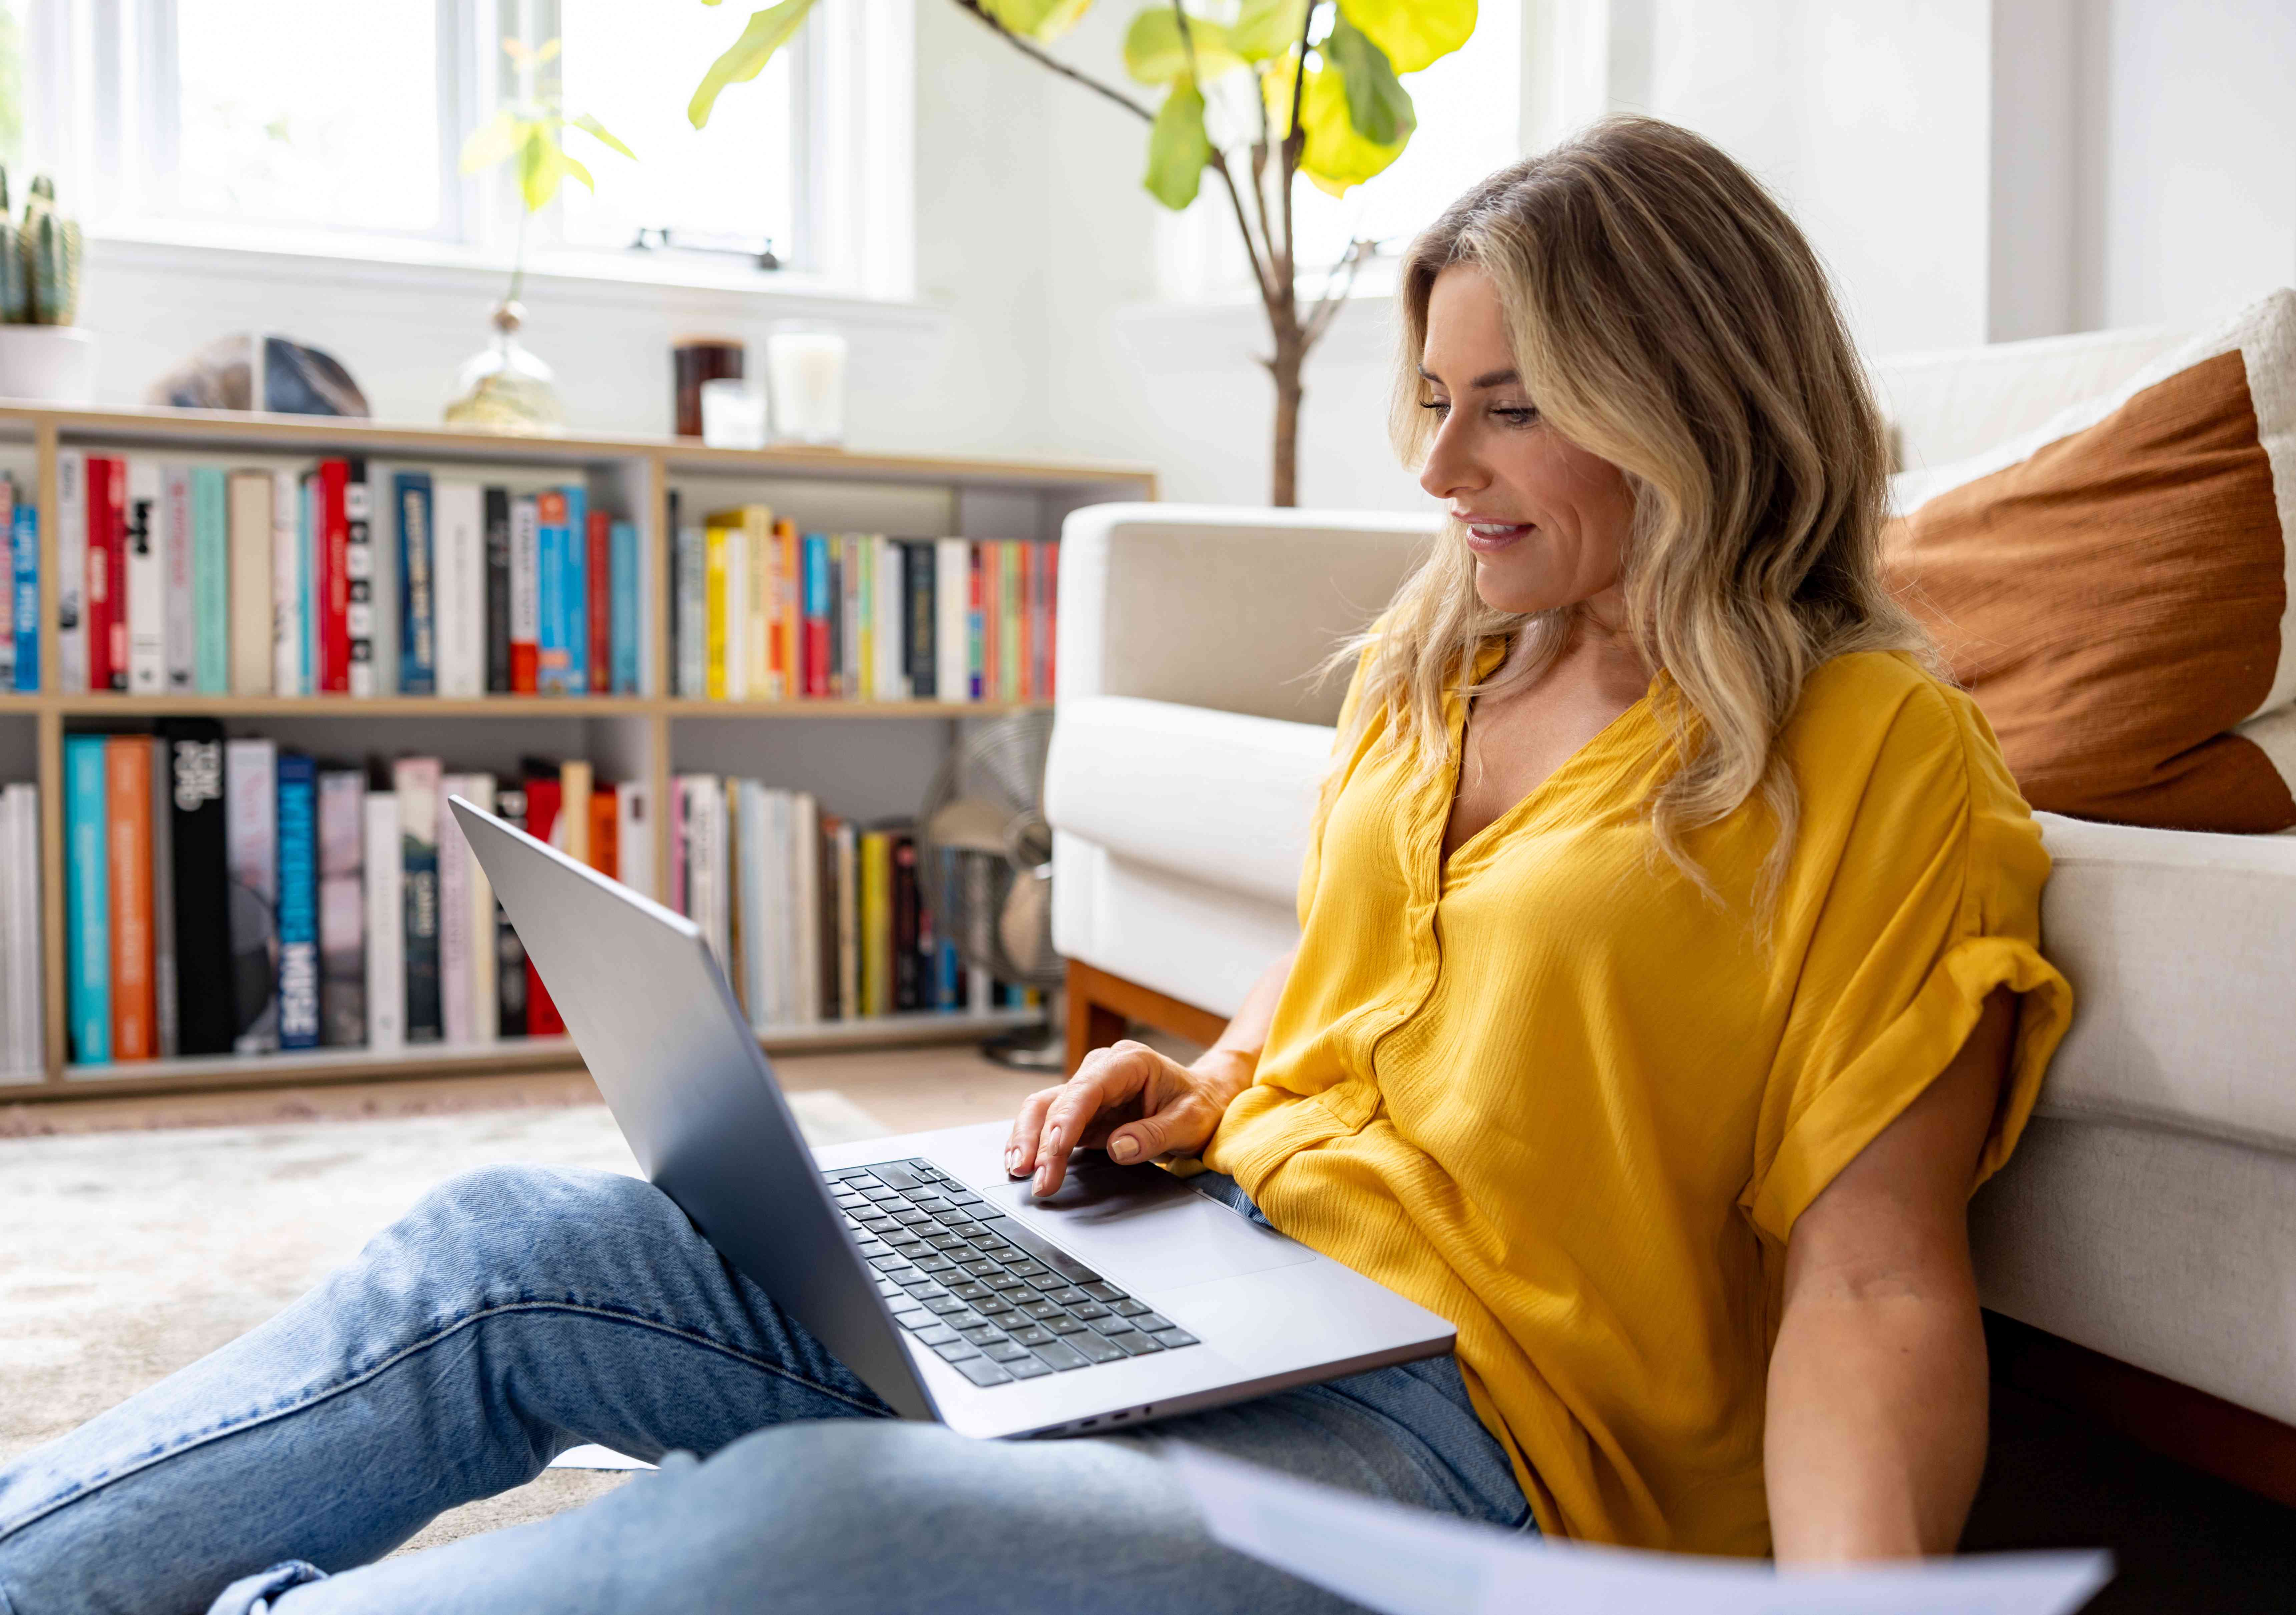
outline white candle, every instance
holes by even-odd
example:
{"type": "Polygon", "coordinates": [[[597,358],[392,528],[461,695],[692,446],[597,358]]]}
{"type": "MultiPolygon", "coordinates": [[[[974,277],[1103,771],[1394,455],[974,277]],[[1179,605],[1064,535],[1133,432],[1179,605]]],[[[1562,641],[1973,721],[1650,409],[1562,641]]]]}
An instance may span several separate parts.
{"type": "Polygon", "coordinates": [[[776,330],[767,337],[767,356],[775,437],[781,440],[816,445],[837,444],[843,440],[847,342],[840,333],[821,330],[776,330]]]}

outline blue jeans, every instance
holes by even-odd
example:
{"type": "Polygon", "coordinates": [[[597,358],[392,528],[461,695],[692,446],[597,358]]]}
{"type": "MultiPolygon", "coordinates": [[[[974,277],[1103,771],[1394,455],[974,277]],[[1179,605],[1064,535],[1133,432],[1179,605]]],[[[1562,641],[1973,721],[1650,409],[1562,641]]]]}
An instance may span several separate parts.
{"type": "Polygon", "coordinates": [[[1153,1448],[1162,1434],[1374,1496],[1519,1529],[1529,1515],[1503,1450],[1478,1421],[1449,1357],[1295,1390],[1104,1439],[985,1444],[890,1416],[876,1396],[714,1251],[665,1195],[639,1180],[580,1169],[489,1168],[445,1183],[316,1290],[257,1330],[0,1472],[0,1615],[97,1611],[348,1612],[827,1611],[1325,1611],[1353,1606],[1216,1545],[1153,1448]],[[376,1564],[441,1511],[531,1480],[562,1450],[591,1441],[663,1464],[581,1510],[376,1564]]]}

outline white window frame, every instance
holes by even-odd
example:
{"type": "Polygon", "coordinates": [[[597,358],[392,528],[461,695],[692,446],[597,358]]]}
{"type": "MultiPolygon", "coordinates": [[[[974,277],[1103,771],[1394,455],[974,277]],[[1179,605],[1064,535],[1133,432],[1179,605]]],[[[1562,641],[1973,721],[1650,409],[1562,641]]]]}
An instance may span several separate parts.
{"type": "MultiPolygon", "coordinates": [[[[472,268],[509,268],[520,205],[506,169],[463,176],[457,160],[463,136],[490,115],[504,86],[499,40],[509,31],[545,39],[556,31],[557,0],[439,0],[441,222],[429,233],[367,232],[169,217],[138,194],[121,159],[133,140],[161,174],[173,160],[173,75],[135,72],[129,63],[173,59],[176,0],[23,0],[28,80],[41,86],[25,134],[29,168],[55,174],[96,242],[300,257],[446,271],[457,280],[472,268]]],[[[800,110],[797,242],[775,243],[786,268],[764,272],[732,255],[570,246],[561,238],[554,204],[529,224],[526,263],[529,275],[755,293],[907,301],[915,295],[913,220],[914,8],[911,0],[830,0],[817,8],[793,48],[800,110]]]]}

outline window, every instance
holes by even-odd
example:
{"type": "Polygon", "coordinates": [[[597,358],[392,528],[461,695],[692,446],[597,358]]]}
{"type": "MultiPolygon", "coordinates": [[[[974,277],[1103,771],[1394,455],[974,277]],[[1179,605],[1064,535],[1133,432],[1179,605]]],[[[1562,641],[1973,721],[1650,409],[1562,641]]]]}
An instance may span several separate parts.
{"type": "MultiPolygon", "coordinates": [[[[1382,258],[1389,259],[1471,184],[1521,156],[1521,9],[1519,5],[1482,5],[1475,33],[1460,50],[1403,80],[1413,99],[1418,126],[1402,157],[1373,180],[1335,199],[1301,179],[1293,194],[1298,271],[1303,293],[1314,294],[1355,239],[1380,242],[1382,258]]],[[[1203,299],[1250,295],[1250,273],[1225,193],[1210,183],[1186,214],[1168,219],[1161,257],[1166,287],[1176,297],[1203,299]]],[[[1374,265],[1359,276],[1358,290],[1385,291],[1393,283],[1374,265]]]]}
{"type": "Polygon", "coordinates": [[[12,69],[31,96],[0,95],[0,155],[11,141],[7,113],[22,111],[21,156],[57,177],[93,234],[394,258],[504,258],[521,226],[516,189],[506,170],[464,176],[458,164],[463,140],[521,93],[520,70],[502,41],[562,42],[551,64],[569,111],[591,113],[637,153],[635,163],[574,132],[565,144],[595,180],[595,194],[571,182],[527,227],[530,266],[629,272],[643,245],[648,278],[750,276],[768,242],[781,266],[859,291],[898,295],[909,273],[859,253],[906,237],[873,213],[906,206],[907,9],[890,0],[825,5],[758,78],[727,91],[705,131],[689,127],[685,104],[707,66],[740,32],[751,8],[683,0],[0,0],[0,93],[12,69]],[[858,171],[874,183],[835,187],[846,209],[816,209],[824,174],[858,171]]]}

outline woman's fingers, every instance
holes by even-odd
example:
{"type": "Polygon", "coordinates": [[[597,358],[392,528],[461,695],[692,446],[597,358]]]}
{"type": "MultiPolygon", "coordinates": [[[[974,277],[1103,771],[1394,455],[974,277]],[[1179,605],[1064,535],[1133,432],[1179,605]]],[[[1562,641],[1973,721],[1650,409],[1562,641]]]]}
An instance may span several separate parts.
{"type": "Polygon", "coordinates": [[[1034,1168],[1037,1145],[1046,1114],[1053,1101],[1062,1093],[1062,1086],[1042,1089],[1028,1096],[1021,1105],[1008,1141],[1004,1160],[1008,1176],[1023,1176],[1034,1168]]]}
{"type": "Polygon", "coordinates": [[[1121,1164],[1197,1152],[1210,1141],[1217,1119],[1208,1107],[1192,1095],[1182,1094],[1158,1111],[1111,1131],[1103,1146],[1111,1159],[1121,1164]]]}
{"type": "Polygon", "coordinates": [[[1121,1043],[1091,1054],[1068,1083],[1054,1092],[1041,1122],[1035,1153],[1033,1193],[1042,1197],[1057,1192],[1064,1178],[1069,1154],[1082,1142],[1094,1119],[1104,1109],[1131,1098],[1146,1086],[1157,1057],[1142,1044],[1121,1043]]]}

